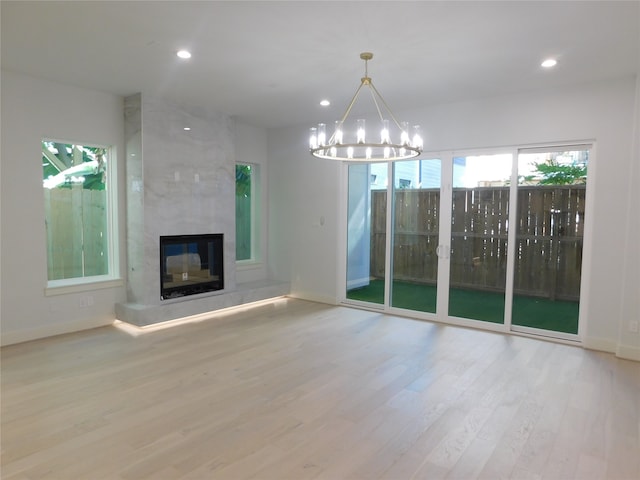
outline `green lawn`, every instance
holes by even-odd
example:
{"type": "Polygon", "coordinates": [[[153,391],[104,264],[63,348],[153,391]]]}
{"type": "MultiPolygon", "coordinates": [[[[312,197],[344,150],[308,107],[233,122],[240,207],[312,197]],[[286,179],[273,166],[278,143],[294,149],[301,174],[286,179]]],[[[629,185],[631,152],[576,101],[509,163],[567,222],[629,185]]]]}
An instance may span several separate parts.
{"type": "MultiPolygon", "coordinates": [[[[560,332],[577,334],[579,303],[574,302],[544,299],[544,298],[516,295],[513,300],[512,323],[516,325],[560,332]]],[[[498,293],[455,288],[450,290],[449,311],[450,316],[474,319],[496,323],[503,323],[504,303],[504,294],[498,293]]],[[[395,281],[392,293],[392,306],[415,311],[436,313],[436,287],[427,285],[405,282],[395,281]]],[[[384,280],[372,280],[370,285],[348,291],[346,298],[380,304],[384,303],[384,280]]]]}

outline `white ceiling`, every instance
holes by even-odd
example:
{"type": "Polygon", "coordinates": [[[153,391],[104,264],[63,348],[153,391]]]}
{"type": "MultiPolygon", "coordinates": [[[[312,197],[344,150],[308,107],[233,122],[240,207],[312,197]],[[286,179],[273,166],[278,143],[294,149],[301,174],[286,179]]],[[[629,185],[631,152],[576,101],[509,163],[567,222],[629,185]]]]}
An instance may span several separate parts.
{"type": "Polygon", "coordinates": [[[0,3],[2,68],[121,95],[145,92],[187,105],[202,106],[224,112],[256,126],[273,127],[306,124],[339,118],[359,83],[365,68],[358,55],[364,50],[375,53],[369,65],[369,75],[394,111],[429,105],[615,78],[635,74],[640,69],[640,1],[532,1],[440,1],[406,2],[250,1],[105,1],[37,2],[4,0],[0,3]],[[554,70],[541,70],[539,63],[551,55],[560,61],[554,70]],[[189,48],[194,56],[188,61],[178,59],[174,53],[181,48],[189,48]],[[329,98],[333,105],[324,109],[317,104],[323,98],[329,98]]]}

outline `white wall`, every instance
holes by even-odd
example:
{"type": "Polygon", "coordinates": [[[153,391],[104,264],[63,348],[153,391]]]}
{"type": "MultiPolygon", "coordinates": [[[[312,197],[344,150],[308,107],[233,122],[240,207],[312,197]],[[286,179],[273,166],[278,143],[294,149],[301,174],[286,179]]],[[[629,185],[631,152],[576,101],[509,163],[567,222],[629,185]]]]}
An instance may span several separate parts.
{"type": "MultiPolygon", "coordinates": [[[[629,178],[633,170],[632,143],[634,128],[635,78],[626,78],[608,82],[453,104],[421,108],[408,112],[394,112],[398,118],[408,118],[422,125],[426,151],[441,151],[500,146],[546,144],[554,142],[596,140],[595,160],[589,166],[588,220],[592,233],[586,240],[585,255],[586,272],[590,272],[584,283],[586,299],[582,305],[586,325],[585,346],[613,352],[624,342],[626,355],[640,359],[637,334],[620,334],[622,312],[637,313],[638,284],[634,285],[635,274],[628,274],[626,284],[622,274],[629,258],[637,260],[637,226],[631,227],[638,220],[628,218],[637,211],[627,208],[632,185],[629,178]]],[[[341,246],[337,235],[344,231],[340,210],[345,193],[344,170],[334,162],[314,159],[308,154],[307,143],[308,126],[269,131],[269,154],[271,231],[270,244],[274,272],[282,279],[291,281],[292,295],[335,303],[340,297],[335,276],[340,272],[341,246]],[[317,220],[320,215],[325,215],[326,223],[319,228],[317,220]]]]}
{"type": "MultiPolygon", "coordinates": [[[[10,343],[112,323],[114,316],[114,304],[125,299],[124,286],[46,297],[47,267],[41,156],[41,139],[52,138],[70,142],[111,145],[115,146],[115,162],[120,162],[124,151],[123,138],[123,102],[121,97],[40,80],[35,78],[2,70],[1,77],[1,114],[2,118],[1,167],[1,272],[2,295],[1,312],[2,344],[10,343]],[[90,307],[81,307],[81,301],[91,295],[94,304],[90,307]]],[[[119,219],[120,245],[124,248],[124,219],[122,215],[119,219]]],[[[124,168],[118,168],[119,192],[124,190],[124,168]]],[[[124,195],[120,194],[120,212],[124,207],[124,195]]],[[[120,271],[124,272],[125,264],[120,262],[120,271]]]]}
{"type": "Polygon", "coordinates": [[[303,127],[270,131],[268,139],[269,211],[269,242],[270,273],[274,278],[291,283],[291,293],[302,298],[330,303],[335,303],[338,296],[336,281],[338,270],[336,251],[342,213],[339,208],[341,191],[341,167],[337,162],[321,161],[310,156],[308,152],[308,128],[303,127]]]}

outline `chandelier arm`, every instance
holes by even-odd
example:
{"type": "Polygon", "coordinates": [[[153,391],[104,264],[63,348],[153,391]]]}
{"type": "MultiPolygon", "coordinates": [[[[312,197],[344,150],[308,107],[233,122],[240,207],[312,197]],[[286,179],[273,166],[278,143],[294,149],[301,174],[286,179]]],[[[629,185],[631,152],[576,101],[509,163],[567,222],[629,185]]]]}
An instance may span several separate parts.
{"type": "MultiPolygon", "coordinates": [[[[376,94],[379,96],[378,92],[376,91],[371,82],[369,84],[371,96],[374,104],[378,113],[379,118],[381,122],[382,122],[384,118],[381,111],[380,107],[376,98],[376,94]]],[[[384,105],[384,99],[383,101],[382,99],[383,103],[384,105]]]]}
{"type": "Polygon", "coordinates": [[[403,129],[398,121],[382,96],[375,87],[372,82],[370,82],[370,86],[371,88],[376,94],[379,97],[390,116],[396,125],[399,129],[403,129]]]}
{"type": "MultiPolygon", "coordinates": [[[[365,83],[365,79],[363,78],[360,84],[352,98],[344,114],[340,120],[340,124],[343,124],[349,114],[359,95],[361,90],[365,83]]],[[[335,141],[336,132],[334,131],[328,141],[328,144],[333,144],[335,141]]]]}
{"type": "Polygon", "coordinates": [[[363,80],[357,89],[344,114],[340,120],[341,123],[345,121],[349,114],[359,95],[362,88],[365,84],[364,78],[363,80]]]}

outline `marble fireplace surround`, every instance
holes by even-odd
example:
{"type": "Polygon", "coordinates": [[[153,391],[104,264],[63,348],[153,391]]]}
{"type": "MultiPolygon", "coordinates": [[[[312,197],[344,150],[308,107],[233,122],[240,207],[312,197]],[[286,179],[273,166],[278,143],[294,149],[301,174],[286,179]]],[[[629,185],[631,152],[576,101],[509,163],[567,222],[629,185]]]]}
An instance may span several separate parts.
{"type": "Polygon", "coordinates": [[[235,256],[235,168],[234,121],[228,116],[195,108],[177,107],[157,98],[140,94],[125,98],[125,121],[127,200],[127,302],[115,304],[116,319],[141,326],[148,325],[288,294],[290,285],[265,279],[247,284],[237,284],[235,256]],[[159,237],[165,235],[202,234],[206,233],[224,233],[224,290],[167,300],[160,300],[159,255],[159,237]]]}

